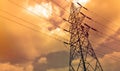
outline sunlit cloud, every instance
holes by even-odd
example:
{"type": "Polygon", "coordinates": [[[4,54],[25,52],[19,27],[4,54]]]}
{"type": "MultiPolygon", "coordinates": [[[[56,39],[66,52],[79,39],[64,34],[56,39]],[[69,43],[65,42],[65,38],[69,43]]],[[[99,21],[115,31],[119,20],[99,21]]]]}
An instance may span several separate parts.
{"type": "Polygon", "coordinates": [[[40,16],[45,18],[49,18],[52,14],[52,6],[50,2],[48,3],[46,3],[42,2],[41,4],[37,4],[33,6],[29,6],[27,9],[32,12],[40,16]]]}

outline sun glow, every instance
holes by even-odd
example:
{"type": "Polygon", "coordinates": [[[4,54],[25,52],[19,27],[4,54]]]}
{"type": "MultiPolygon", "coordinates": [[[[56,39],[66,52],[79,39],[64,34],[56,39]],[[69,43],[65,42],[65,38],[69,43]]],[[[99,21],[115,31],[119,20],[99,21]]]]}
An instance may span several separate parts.
{"type": "Polygon", "coordinates": [[[52,12],[52,7],[51,3],[40,3],[42,4],[37,4],[34,6],[29,6],[27,9],[32,12],[40,16],[45,18],[49,18],[51,16],[52,12]]]}
{"type": "Polygon", "coordinates": [[[77,2],[83,5],[84,5],[90,1],[88,0],[72,0],[74,1],[72,2],[76,4],[77,2]]]}
{"type": "Polygon", "coordinates": [[[52,34],[55,33],[61,32],[61,29],[60,28],[56,28],[56,29],[51,31],[52,34]]]}
{"type": "Polygon", "coordinates": [[[51,35],[55,34],[60,36],[64,36],[64,34],[63,30],[59,29],[61,28],[57,28],[51,31],[50,32],[51,35]],[[59,34],[58,35],[58,33],[59,33],[59,34]]]}

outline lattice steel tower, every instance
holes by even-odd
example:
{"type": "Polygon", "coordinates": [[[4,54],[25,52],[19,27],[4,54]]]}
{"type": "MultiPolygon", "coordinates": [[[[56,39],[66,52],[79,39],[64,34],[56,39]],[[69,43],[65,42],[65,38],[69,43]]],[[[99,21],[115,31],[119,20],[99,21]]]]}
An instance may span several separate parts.
{"type": "Polygon", "coordinates": [[[80,13],[80,8],[81,10],[82,6],[76,7],[72,2],[70,11],[70,15],[67,21],[65,18],[64,20],[70,23],[70,27],[68,32],[71,34],[70,41],[71,42],[65,44],[69,44],[70,48],[70,54],[69,67],[69,71],[103,71],[102,66],[101,68],[100,62],[99,62],[95,53],[90,42],[88,38],[89,36],[89,30],[92,30],[97,31],[97,30],[91,27],[85,23],[83,23],[83,21],[85,18],[90,19],[92,19],[81,12],[80,13]]]}

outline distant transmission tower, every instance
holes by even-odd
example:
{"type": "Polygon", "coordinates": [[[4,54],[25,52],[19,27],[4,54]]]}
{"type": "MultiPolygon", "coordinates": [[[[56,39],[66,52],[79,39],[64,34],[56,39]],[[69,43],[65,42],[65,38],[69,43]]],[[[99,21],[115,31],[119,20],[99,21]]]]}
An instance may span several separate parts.
{"type": "Polygon", "coordinates": [[[67,21],[65,18],[64,20],[70,23],[70,27],[69,30],[65,30],[71,34],[70,41],[69,43],[65,42],[67,44],[69,44],[70,48],[70,54],[69,67],[69,71],[103,71],[103,70],[94,51],[90,42],[88,38],[89,36],[89,30],[97,31],[97,30],[91,27],[85,23],[83,23],[83,22],[85,18],[90,19],[92,19],[81,12],[80,13],[80,8],[81,10],[82,6],[78,7],[74,6],[73,2],[71,5],[70,14],[70,15],[67,21]]]}

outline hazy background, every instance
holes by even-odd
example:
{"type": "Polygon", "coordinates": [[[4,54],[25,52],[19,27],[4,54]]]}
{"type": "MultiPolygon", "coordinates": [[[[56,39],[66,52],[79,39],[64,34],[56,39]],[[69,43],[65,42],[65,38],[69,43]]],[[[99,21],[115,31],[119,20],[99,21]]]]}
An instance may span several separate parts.
{"type": "MultiPolygon", "coordinates": [[[[69,25],[69,24],[62,20],[62,18],[66,18],[67,19],[69,15],[70,4],[70,0],[19,0],[21,1],[15,0],[0,0],[0,71],[67,71],[68,66],[69,54],[69,48],[66,48],[62,42],[58,41],[58,39],[62,40],[69,39],[69,34],[64,32],[57,27],[56,25],[60,26],[64,28],[68,29],[69,25]],[[60,5],[61,7],[57,6],[60,5]]],[[[102,34],[97,32],[91,31],[90,40],[104,70],[105,71],[118,71],[120,70],[119,66],[120,66],[120,26],[120,0],[114,0],[116,1],[110,0],[89,0],[89,1],[85,6],[91,11],[86,11],[82,10],[82,11],[95,20],[99,22],[100,23],[96,23],[89,21],[86,20],[87,23],[98,30],[104,34],[102,34]]]]}

